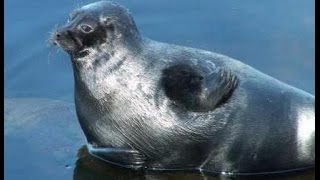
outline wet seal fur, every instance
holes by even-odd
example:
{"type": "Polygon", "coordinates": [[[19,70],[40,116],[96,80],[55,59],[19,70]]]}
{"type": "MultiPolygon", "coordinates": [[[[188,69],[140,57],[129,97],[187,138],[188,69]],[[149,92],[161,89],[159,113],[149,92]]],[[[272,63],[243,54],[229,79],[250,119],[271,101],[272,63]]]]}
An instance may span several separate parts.
{"type": "Polygon", "coordinates": [[[252,68],[236,60],[226,56],[202,50],[157,42],[141,36],[128,10],[112,2],[100,1],[83,7],[72,12],[66,25],[59,28],[52,37],[55,44],[62,48],[70,55],[75,77],[75,102],[78,119],[87,139],[89,152],[102,160],[128,168],[154,170],[197,170],[203,172],[215,172],[228,174],[280,172],[314,166],[315,153],[314,148],[314,96],[308,93],[281,82],[252,68]]]}

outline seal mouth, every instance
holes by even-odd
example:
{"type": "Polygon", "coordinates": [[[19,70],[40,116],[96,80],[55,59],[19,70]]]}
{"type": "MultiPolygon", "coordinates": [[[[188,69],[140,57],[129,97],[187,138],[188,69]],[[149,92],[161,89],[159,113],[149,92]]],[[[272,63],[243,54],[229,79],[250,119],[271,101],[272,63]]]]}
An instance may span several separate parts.
{"type": "Polygon", "coordinates": [[[62,49],[69,54],[75,57],[83,57],[89,54],[89,50],[85,48],[81,40],[74,35],[69,31],[67,29],[66,33],[61,33],[57,32],[53,34],[53,45],[57,46],[62,49]]]}
{"type": "Polygon", "coordinates": [[[78,48],[80,52],[83,48],[83,44],[80,39],[75,36],[69,31],[67,31],[67,33],[71,40],[74,41],[74,42],[77,47],[77,50],[78,48]]]}

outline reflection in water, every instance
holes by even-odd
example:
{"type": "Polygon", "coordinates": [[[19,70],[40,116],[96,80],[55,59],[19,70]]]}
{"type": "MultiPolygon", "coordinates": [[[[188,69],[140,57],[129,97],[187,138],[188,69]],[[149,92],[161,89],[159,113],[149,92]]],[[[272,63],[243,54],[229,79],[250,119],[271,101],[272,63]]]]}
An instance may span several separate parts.
{"type": "MultiPolygon", "coordinates": [[[[29,179],[34,180],[71,180],[73,175],[74,180],[125,179],[187,179],[233,179],[229,177],[221,177],[203,176],[196,173],[171,173],[136,172],[109,165],[88,155],[85,148],[81,148],[75,168],[73,173],[76,151],[85,141],[74,111],[73,100],[73,79],[71,65],[68,57],[63,53],[52,52],[49,65],[48,60],[49,50],[46,46],[46,39],[57,21],[65,22],[69,12],[80,4],[87,4],[96,0],[50,1],[38,1],[5,0],[4,41],[4,98],[13,98],[4,101],[4,179],[9,180],[29,179]],[[70,103],[59,102],[55,100],[62,100],[70,103]],[[40,16],[43,14],[50,14],[50,16],[40,16]]],[[[303,1],[299,0],[281,1],[230,1],[204,0],[200,3],[196,1],[174,0],[148,1],[114,0],[130,9],[134,16],[142,34],[156,40],[218,52],[241,60],[264,72],[290,84],[314,94],[314,64],[315,60],[314,35],[314,0],[303,1]]],[[[285,174],[276,176],[262,176],[238,177],[237,179],[296,179],[310,180],[314,179],[314,170],[295,174],[285,174]]],[[[301,129],[301,138],[305,136],[305,129],[301,129]]]]}
{"type": "Polygon", "coordinates": [[[103,179],[145,179],[144,174],[140,171],[133,171],[122,168],[119,168],[106,163],[96,158],[95,158],[88,153],[86,146],[84,146],[79,149],[78,155],[78,159],[76,163],[76,166],[74,170],[74,180],[79,180],[98,179],[96,180],[103,179]]]}
{"type": "Polygon", "coordinates": [[[104,162],[90,155],[87,150],[86,146],[82,146],[78,152],[78,159],[74,171],[73,180],[87,180],[91,179],[96,180],[106,180],[104,179],[113,180],[169,180],[167,179],[174,180],[231,180],[235,179],[244,180],[283,180],[315,180],[315,173],[314,169],[298,172],[285,173],[281,174],[276,174],[262,175],[230,176],[206,175],[198,173],[192,172],[165,172],[135,171],[115,166],[104,162]]]}

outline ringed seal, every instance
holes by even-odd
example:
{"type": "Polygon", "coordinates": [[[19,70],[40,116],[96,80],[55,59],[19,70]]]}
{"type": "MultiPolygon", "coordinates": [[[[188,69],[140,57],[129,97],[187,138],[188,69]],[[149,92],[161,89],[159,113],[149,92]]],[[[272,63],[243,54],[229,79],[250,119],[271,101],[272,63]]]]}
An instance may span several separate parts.
{"type": "Polygon", "coordinates": [[[167,170],[197,170],[203,172],[238,173],[254,173],[277,172],[310,167],[314,166],[315,153],[314,148],[314,96],[308,93],[281,82],[252,68],[232,58],[212,52],[191,48],[157,42],[144,37],[140,34],[130,13],[119,5],[104,1],[100,1],[75,10],[70,15],[68,23],[57,30],[52,38],[55,43],[70,55],[75,79],[75,101],[77,116],[87,140],[89,150],[92,155],[111,163],[121,166],[136,169],[167,170]]]}

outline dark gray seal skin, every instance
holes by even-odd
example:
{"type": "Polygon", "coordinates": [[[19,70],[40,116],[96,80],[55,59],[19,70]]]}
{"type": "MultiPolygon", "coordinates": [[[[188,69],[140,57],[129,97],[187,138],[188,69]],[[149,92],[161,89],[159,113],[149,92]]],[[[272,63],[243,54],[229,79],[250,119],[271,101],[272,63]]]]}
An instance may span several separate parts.
{"type": "Polygon", "coordinates": [[[224,174],[235,174],[280,172],[311,167],[315,165],[314,136],[315,117],[314,112],[314,96],[308,93],[281,82],[252,68],[236,60],[226,56],[202,50],[157,42],[143,37],[139,32],[128,10],[112,2],[100,1],[83,7],[71,13],[68,23],[57,30],[52,37],[54,43],[63,49],[70,55],[75,77],[75,102],[78,119],[87,139],[89,152],[96,157],[117,165],[135,169],[158,170],[196,170],[202,172],[216,172],[224,174]]]}

